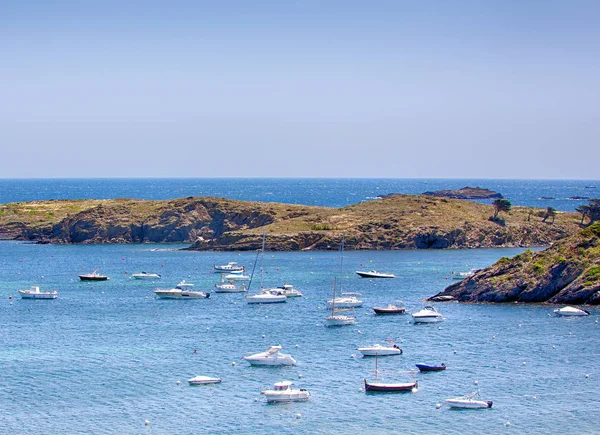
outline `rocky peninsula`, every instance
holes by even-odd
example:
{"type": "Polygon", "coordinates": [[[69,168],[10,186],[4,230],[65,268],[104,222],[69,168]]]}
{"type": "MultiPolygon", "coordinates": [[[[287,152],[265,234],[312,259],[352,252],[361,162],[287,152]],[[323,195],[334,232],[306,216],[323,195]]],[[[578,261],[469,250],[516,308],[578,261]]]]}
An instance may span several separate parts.
{"type": "Polygon", "coordinates": [[[500,193],[479,187],[471,187],[467,186],[460,189],[454,190],[441,190],[424,192],[423,195],[459,199],[475,200],[490,199],[501,199],[504,197],[500,193]]]}
{"type": "Polygon", "coordinates": [[[557,304],[585,304],[596,305],[600,304],[600,222],[596,222],[588,227],[554,244],[545,250],[534,253],[530,249],[510,259],[505,257],[489,267],[478,271],[471,277],[448,287],[442,292],[430,298],[431,301],[444,301],[455,300],[463,302],[545,302],[557,304]]]}
{"type": "Polygon", "coordinates": [[[0,239],[35,241],[39,243],[74,244],[163,243],[189,243],[192,250],[232,251],[258,249],[263,231],[267,234],[268,249],[276,251],[313,250],[338,250],[341,234],[345,235],[347,249],[355,250],[374,250],[521,247],[548,245],[578,231],[579,217],[573,213],[559,213],[554,222],[543,222],[530,208],[514,207],[498,221],[489,221],[494,210],[492,206],[475,202],[419,195],[393,195],[380,200],[364,202],[341,208],[334,208],[275,203],[242,201],[205,197],[192,197],[169,200],[137,200],[131,199],[27,202],[0,205],[0,239]]]}

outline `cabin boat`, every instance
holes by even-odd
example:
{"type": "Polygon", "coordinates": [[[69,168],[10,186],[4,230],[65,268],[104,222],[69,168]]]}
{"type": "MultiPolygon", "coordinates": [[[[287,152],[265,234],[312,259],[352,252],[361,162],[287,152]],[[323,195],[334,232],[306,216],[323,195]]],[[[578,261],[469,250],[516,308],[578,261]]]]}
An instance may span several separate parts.
{"type": "Polygon", "coordinates": [[[296,364],[296,361],[291,355],[287,354],[279,353],[282,348],[279,344],[275,346],[272,346],[266,351],[244,357],[244,361],[245,360],[254,366],[291,366],[296,364]]]}
{"type": "Polygon", "coordinates": [[[221,383],[221,378],[217,378],[199,375],[193,378],[189,379],[188,380],[189,385],[199,385],[212,384],[221,383]]]}
{"type": "Polygon", "coordinates": [[[98,274],[98,270],[96,270],[91,273],[87,274],[82,274],[78,275],[81,281],[105,281],[109,279],[109,277],[105,275],[98,274]]]}
{"type": "Polygon", "coordinates": [[[370,271],[356,271],[356,274],[363,278],[396,278],[395,274],[376,272],[378,271],[372,270],[370,271]]]}
{"type": "MultiPolygon", "coordinates": [[[[277,292],[286,296],[287,298],[302,297],[303,295],[300,291],[300,290],[295,289],[292,284],[284,283],[282,286],[271,289],[268,289],[277,292]]],[[[261,293],[264,290],[266,289],[261,289],[261,293]]]]}
{"type": "Polygon", "coordinates": [[[274,292],[268,292],[252,295],[248,295],[245,297],[247,304],[265,304],[284,303],[287,301],[287,297],[285,295],[274,292]]]}
{"type": "Polygon", "coordinates": [[[363,306],[363,301],[357,298],[356,295],[359,295],[359,293],[342,293],[342,296],[336,298],[328,301],[328,304],[330,307],[334,305],[339,308],[355,308],[363,306]]]}
{"type": "Polygon", "coordinates": [[[237,265],[239,264],[235,262],[229,262],[228,264],[224,265],[214,265],[214,271],[217,272],[230,272],[228,273],[237,272],[243,272],[245,267],[241,265],[237,265]]]}
{"type": "Polygon", "coordinates": [[[169,289],[158,289],[154,290],[154,294],[159,298],[166,299],[201,299],[210,297],[210,293],[207,293],[193,290],[194,284],[188,283],[183,279],[175,288],[169,289]]]}
{"type": "Polygon", "coordinates": [[[142,273],[135,273],[130,276],[134,279],[143,280],[153,280],[160,279],[162,275],[154,273],[140,272],[142,273]]]}
{"type": "Polygon", "coordinates": [[[290,402],[307,401],[310,397],[310,393],[304,389],[295,389],[291,388],[292,382],[290,381],[283,381],[274,384],[273,388],[262,391],[261,394],[265,396],[268,403],[290,402]]]}
{"type": "Polygon", "coordinates": [[[27,290],[18,290],[19,294],[20,294],[22,299],[55,299],[59,296],[57,291],[40,291],[39,286],[32,286],[27,290]]]}
{"type": "Polygon", "coordinates": [[[562,308],[554,310],[554,314],[555,313],[559,316],[585,316],[589,315],[589,312],[585,310],[569,306],[567,306],[562,308]]]}
{"type": "Polygon", "coordinates": [[[443,316],[432,306],[426,306],[421,310],[412,314],[413,319],[415,323],[432,323],[439,322],[444,320],[443,316]]]}
{"type": "Polygon", "coordinates": [[[389,346],[383,346],[379,344],[376,344],[372,346],[361,347],[357,349],[365,356],[379,356],[400,355],[403,353],[402,349],[398,345],[394,343],[393,345],[389,346]]]}
{"type": "Polygon", "coordinates": [[[235,293],[246,292],[247,290],[245,285],[241,285],[235,284],[233,280],[226,281],[222,273],[222,276],[220,284],[215,284],[215,293],[235,293]]]}

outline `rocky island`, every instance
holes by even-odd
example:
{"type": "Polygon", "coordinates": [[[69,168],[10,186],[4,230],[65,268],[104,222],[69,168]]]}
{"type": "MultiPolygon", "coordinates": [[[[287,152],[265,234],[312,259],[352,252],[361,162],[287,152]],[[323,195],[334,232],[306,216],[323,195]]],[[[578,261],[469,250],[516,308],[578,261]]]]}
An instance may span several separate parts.
{"type": "Polygon", "coordinates": [[[441,190],[424,192],[423,195],[459,199],[475,200],[490,199],[501,199],[503,198],[502,194],[484,188],[467,186],[457,190],[441,190]]]}
{"type": "Polygon", "coordinates": [[[585,304],[596,305],[600,304],[600,222],[597,222],[575,234],[557,242],[547,249],[535,253],[529,250],[510,259],[505,257],[489,267],[478,271],[471,277],[448,287],[442,292],[430,298],[431,301],[444,301],[455,300],[463,302],[547,302],[557,304],[585,304]]]}
{"type": "Polygon", "coordinates": [[[242,201],[205,197],[192,197],[169,200],[138,200],[130,199],[41,201],[0,205],[0,239],[22,240],[61,244],[174,243],[190,243],[189,249],[222,251],[253,250],[260,247],[261,233],[266,232],[268,248],[275,251],[312,250],[338,250],[341,234],[345,235],[347,249],[381,250],[546,246],[579,230],[579,216],[573,213],[559,213],[553,222],[545,222],[539,217],[532,218],[532,208],[514,207],[498,221],[488,220],[494,213],[492,206],[475,202],[419,195],[394,195],[377,201],[364,202],[341,208],[320,207],[275,203],[242,201]]]}

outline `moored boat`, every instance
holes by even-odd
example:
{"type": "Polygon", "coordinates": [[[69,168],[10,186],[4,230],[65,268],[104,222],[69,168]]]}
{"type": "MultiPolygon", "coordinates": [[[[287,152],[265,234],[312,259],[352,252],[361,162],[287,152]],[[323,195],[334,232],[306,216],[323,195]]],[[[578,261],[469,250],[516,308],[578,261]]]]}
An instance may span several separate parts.
{"type": "Polygon", "coordinates": [[[55,299],[58,297],[58,293],[56,290],[52,291],[40,291],[39,286],[32,286],[27,290],[18,290],[18,292],[21,296],[22,299],[55,299]]]}
{"type": "Polygon", "coordinates": [[[470,395],[466,396],[447,399],[445,401],[451,408],[474,409],[482,409],[491,408],[493,403],[492,401],[484,401],[478,399],[478,392],[475,392],[470,395]]]}
{"type": "Polygon", "coordinates": [[[559,316],[585,316],[589,315],[589,312],[585,310],[569,306],[567,306],[562,308],[554,310],[554,314],[555,313],[559,316]]]}
{"type": "Polygon", "coordinates": [[[444,320],[443,316],[432,306],[426,306],[421,310],[412,314],[413,319],[415,323],[430,323],[439,322],[444,320]]]}
{"type": "Polygon", "coordinates": [[[154,294],[159,298],[166,299],[201,299],[210,297],[210,293],[198,291],[193,290],[194,284],[188,283],[183,279],[175,288],[169,289],[158,289],[154,290],[154,294]]]}
{"type": "Polygon", "coordinates": [[[446,370],[446,366],[443,362],[439,365],[431,365],[419,363],[417,363],[416,366],[419,370],[421,372],[428,372],[441,371],[446,370]]]}
{"type": "Polygon", "coordinates": [[[82,274],[78,275],[81,281],[105,281],[109,279],[109,277],[105,275],[98,274],[98,270],[96,270],[91,273],[87,274],[82,274]]]}
{"type": "Polygon", "coordinates": [[[384,382],[383,380],[379,380],[378,355],[375,355],[375,377],[374,381],[369,381],[366,379],[364,379],[364,387],[366,393],[371,392],[409,392],[416,391],[418,387],[418,382],[414,378],[414,374],[412,371],[413,377],[413,382],[384,382]]]}
{"type": "Polygon", "coordinates": [[[228,264],[224,265],[214,265],[214,271],[217,272],[230,272],[228,273],[237,272],[243,272],[244,270],[244,266],[240,265],[236,262],[229,262],[228,264]]]}
{"type": "Polygon", "coordinates": [[[275,383],[272,389],[263,390],[260,394],[264,395],[269,403],[289,402],[306,401],[310,398],[310,393],[304,389],[295,389],[291,388],[292,382],[290,381],[284,381],[275,383]]]}
{"type": "Polygon", "coordinates": [[[361,347],[357,349],[365,356],[380,356],[399,355],[403,353],[402,349],[398,345],[394,343],[393,345],[389,346],[383,346],[379,344],[376,344],[372,346],[361,347]]]}
{"type": "Polygon", "coordinates": [[[154,273],[140,272],[142,273],[135,273],[130,276],[134,279],[143,280],[151,280],[160,279],[162,275],[154,273]]]}
{"type": "Polygon", "coordinates": [[[200,375],[193,378],[189,379],[188,380],[189,385],[199,385],[212,384],[221,383],[221,378],[217,378],[206,376],[205,376],[200,375]]]}
{"type": "Polygon", "coordinates": [[[373,270],[369,271],[356,271],[356,274],[363,278],[395,278],[397,277],[393,274],[389,273],[383,273],[373,270]]]}
{"type": "Polygon", "coordinates": [[[387,307],[374,307],[372,308],[376,315],[381,315],[405,314],[406,314],[406,308],[397,306],[389,303],[387,307]]]}
{"type": "Polygon", "coordinates": [[[258,353],[244,357],[244,361],[245,360],[254,366],[290,366],[296,364],[296,360],[289,354],[279,353],[282,348],[279,344],[275,346],[271,346],[268,350],[258,353]]]}

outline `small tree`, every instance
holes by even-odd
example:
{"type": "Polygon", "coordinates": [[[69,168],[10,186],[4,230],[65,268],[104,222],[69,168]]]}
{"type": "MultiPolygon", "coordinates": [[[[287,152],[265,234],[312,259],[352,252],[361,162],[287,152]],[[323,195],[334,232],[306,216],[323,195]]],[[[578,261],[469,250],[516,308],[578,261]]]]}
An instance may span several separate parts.
{"type": "Polygon", "coordinates": [[[600,220],[600,199],[590,199],[588,202],[588,207],[589,209],[588,216],[590,220],[590,224],[592,224],[596,221],[600,220]]]}
{"type": "Polygon", "coordinates": [[[555,217],[557,213],[556,209],[552,207],[548,207],[544,215],[542,222],[546,222],[547,219],[551,217],[552,219],[552,223],[554,223],[555,217]]]}
{"type": "Polygon", "coordinates": [[[511,204],[509,200],[503,199],[498,199],[493,202],[494,209],[494,213],[493,220],[496,220],[499,212],[507,212],[511,210],[511,204]]]}
{"type": "Polygon", "coordinates": [[[590,207],[586,205],[581,205],[575,209],[575,211],[581,214],[581,225],[583,225],[585,217],[588,216],[590,209],[590,207]]]}

